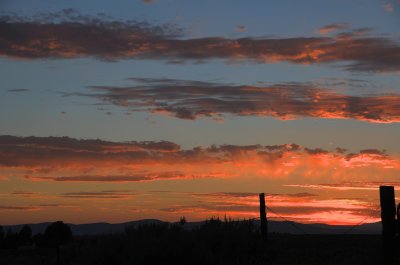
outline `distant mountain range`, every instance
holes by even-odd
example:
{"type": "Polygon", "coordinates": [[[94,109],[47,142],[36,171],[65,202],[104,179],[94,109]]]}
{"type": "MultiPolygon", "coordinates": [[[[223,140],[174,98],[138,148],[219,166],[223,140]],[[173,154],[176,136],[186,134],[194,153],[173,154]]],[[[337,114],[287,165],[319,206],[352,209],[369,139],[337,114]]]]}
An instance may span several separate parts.
{"type": "MultiPolygon", "coordinates": [[[[352,226],[317,224],[303,224],[294,222],[274,221],[268,221],[268,233],[275,233],[300,234],[381,234],[381,223],[372,223],[356,226],[352,226]]],[[[112,224],[103,222],[99,223],[79,224],[68,224],[71,228],[72,231],[75,236],[84,235],[96,235],[122,233],[127,227],[151,224],[155,224],[168,223],[154,219],[146,219],[142,220],[133,221],[122,223],[112,224]]],[[[31,227],[33,234],[43,233],[50,222],[45,222],[47,223],[27,224],[31,227]]],[[[185,229],[194,229],[204,224],[204,220],[199,222],[187,222],[184,226],[185,229]]],[[[19,232],[24,225],[7,225],[3,227],[6,232],[9,228],[14,232],[19,232]]],[[[255,221],[255,225],[259,225],[259,221],[255,221]]]]}

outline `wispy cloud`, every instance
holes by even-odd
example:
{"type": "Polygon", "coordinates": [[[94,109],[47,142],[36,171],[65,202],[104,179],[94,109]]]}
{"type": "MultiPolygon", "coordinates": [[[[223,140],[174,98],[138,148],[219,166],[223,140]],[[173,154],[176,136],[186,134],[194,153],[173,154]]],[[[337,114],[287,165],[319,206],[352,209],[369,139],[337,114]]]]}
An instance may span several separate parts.
{"type": "Polygon", "coordinates": [[[383,7],[387,12],[392,13],[394,10],[394,6],[390,3],[385,3],[383,6],[383,7]]]}
{"type": "MultiPolygon", "coordinates": [[[[51,181],[66,182],[132,182],[147,181],[172,179],[189,178],[199,178],[199,176],[195,176],[185,175],[179,172],[172,172],[150,173],[145,174],[129,175],[89,175],[67,176],[44,177],[36,176],[32,176],[26,175],[24,179],[35,181],[48,181],[53,180],[51,181]]],[[[212,177],[212,175],[207,175],[207,177],[212,177]]]]}
{"type": "Polygon", "coordinates": [[[0,211],[36,211],[40,210],[40,207],[34,206],[10,206],[0,205],[0,211]]]}
{"type": "Polygon", "coordinates": [[[272,117],[284,120],[296,119],[306,117],[338,119],[353,119],[376,123],[389,123],[400,122],[400,94],[353,95],[340,93],[308,83],[287,83],[264,86],[240,85],[184,80],[148,78],[130,78],[135,83],[131,86],[120,87],[106,86],[91,86],[93,93],[85,93],[67,94],[95,98],[105,103],[127,108],[131,111],[149,111],[154,113],[171,115],[183,119],[196,119],[200,117],[209,117],[220,119],[226,114],[238,116],[261,116],[272,117]]]}
{"type": "MultiPolygon", "coordinates": [[[[243,60],[264,63],[288,62],[296,64],[330,63],[341,62],[346,64],[343,68],[353,71],[364,71],[387,72],[400,70],[400,44],[396,41],[386,37],[363,37],[353,33],[329,37],[262,38],[254,37],[233,39],[221,37],[189,38],[185,37],[180,29],[170,25],[153,25],[146,23],[134,21],[116,21],[104,16],[94,17],[82,15],[73,10],[69,9],[58,13],[50,13],[32,18],[27,18],[15,16],[3,16],[0,20],[0,56],[20,58],[67,58],[94,57],[104,60],[137,59],[145,59],[162,60],[174,62],[185,60],[194,61],[212,59],[223,59],[229,61],[235,60],[239,61],[243,60]]],[[[332,24],[325,32],[338,27],[332,24]]]]}
{"type": "Polygon", "coordinates": [[[235,29],[236,29],[237,32],[241,32],[241,33],[246,31],[247,30],[246,26],[242,25],[237,25],[235,29]]]}
{"type": "Polygon", "coordinates": [[[132,192],[127,191],[109,190],[110,191],[89,192],[73,192],[63,193],[59,195],[64,198],[79,199],[125,199],[132,198],[135,194],[132,192]]]}
{"type": "Polygon", "coordinates": [[[28,92],[31,90],[27,89],[11,89],[7,90],[7,92],[28,92]]]}
{"type": "Polygon", "coordinates": [[[320,190],[337,190],[341,191],[358,190],[378,190],[380,186],[393,186],[396,188],[400,188],[400,182],[370,182],[366,181],[368,182],[344,182],[340,183],[318,184],[288,184],[283,186],[290,187],[305,188],[309,189],[320,190]]]}
{"type": "Polygon", "coordinates": [[[324,35],[340,30],[348,29],[349,27],[350,26],[346,23],[336,23],[332,24],[326,25],[318,29],[319,34],[324,35]]]}

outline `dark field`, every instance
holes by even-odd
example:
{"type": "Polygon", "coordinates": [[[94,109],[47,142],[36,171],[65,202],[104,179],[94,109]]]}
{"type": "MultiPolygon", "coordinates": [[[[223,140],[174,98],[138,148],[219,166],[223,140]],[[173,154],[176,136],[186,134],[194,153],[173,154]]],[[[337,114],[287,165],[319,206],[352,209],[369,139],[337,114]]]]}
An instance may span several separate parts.
{"type": "MultiPolygon", "coordinates": [[[[211,220],[196,229],[185,229],[183,224],[156,224],[127,228],[124,233],[110,235],[88,236],[74,237],[72,241],[60,247],[60,264],[102,264],[106,265],[149,264],[281,264],[303,264],[308,265],[319,264],[323,265],[368,264],[383,264],[381,240],[380,235],[305,235],[269,234],[269,240],[266,246],[259,235],[258,227],[251,222],[243,221],[228,221],[211,220]]],[[[49,245],[38,247],[27,247],[15,249],[4,249],[0,251],[0,264],[57,264],[55,247],[49,245]]],[[[400,264],[400,250],[391,264],[400,264]]]]}

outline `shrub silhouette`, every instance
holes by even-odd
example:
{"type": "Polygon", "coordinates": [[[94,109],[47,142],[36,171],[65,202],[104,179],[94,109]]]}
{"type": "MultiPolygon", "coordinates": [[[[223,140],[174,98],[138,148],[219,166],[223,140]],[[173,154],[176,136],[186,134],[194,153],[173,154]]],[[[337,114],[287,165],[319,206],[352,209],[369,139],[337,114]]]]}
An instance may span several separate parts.
{"type": "Polygon", "coordinates": [[[46,228],[44,236],[44,239],[47,245],[56,248],[57,260],[57,264],[60,264],[60,246],[69,243],[72,239],[72,232],[69,226],[61,221],[58,221],[51,224],[46,228]]]}

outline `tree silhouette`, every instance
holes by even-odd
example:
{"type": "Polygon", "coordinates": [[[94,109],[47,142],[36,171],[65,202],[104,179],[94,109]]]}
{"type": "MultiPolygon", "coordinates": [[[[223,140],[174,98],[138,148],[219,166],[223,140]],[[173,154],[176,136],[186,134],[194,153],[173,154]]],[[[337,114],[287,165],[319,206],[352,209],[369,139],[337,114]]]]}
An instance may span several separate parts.
{"type": "Polygon", "coordinates": [[[31,242],[32,236],[32,232],[31,228],[27,225],[25,225],[20,231],[18,235],[19,243],[19,245],[29,245],[31,242]]]}
{"type": "Polygon", "coordinates": [[[182,216],[180,219],[179,224],[183,226],[184,225],[185,225],[187,221],[185,216],[182,216]]]}
{"type": "Polygon", "coordinates": [[[0,248],[3,247],[4,237],[5,236],[3,226],[0,225],[0,248]]]}
{"type": "Polygon", "coordinates": [[[61,221],[58,221],[51,224],[46,228],[44,236],[46,241],[49,246],[53,246],[56,248],[57,260],[57,264],[60,264],[60,246],[64,244],[66,244],[72,240],[72,232],[69,226],[61,221]]]}

